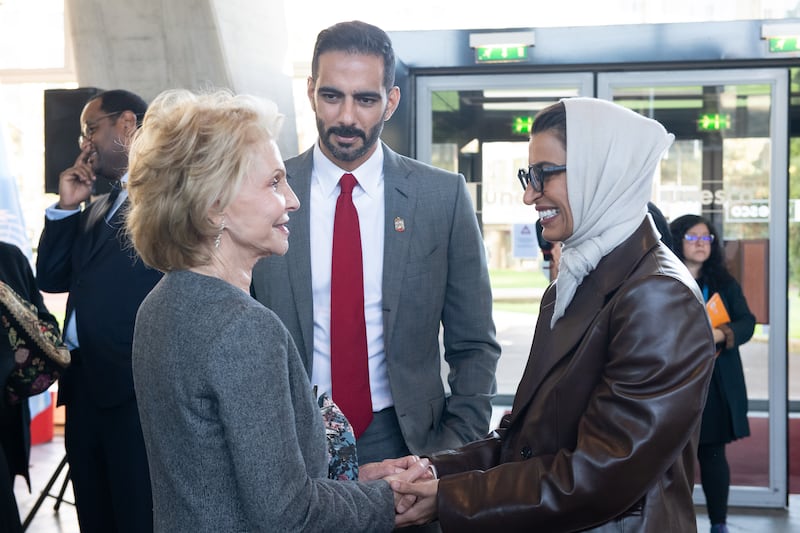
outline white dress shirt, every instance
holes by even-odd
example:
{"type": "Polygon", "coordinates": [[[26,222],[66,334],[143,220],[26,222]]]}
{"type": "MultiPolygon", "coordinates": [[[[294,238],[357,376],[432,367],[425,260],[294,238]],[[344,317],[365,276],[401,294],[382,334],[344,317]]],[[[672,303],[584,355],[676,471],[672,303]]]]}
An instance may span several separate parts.
{"type": "MultiPolygon", "coordinates": [[[[365,315],[371,391],[373,410],[377,412],[393,405],[384,351],[382,291],[384,236],[384,201],[383,150],[379,146],[368,160],[352,172],[358,182],[353,191],[353,199],[359,218],[364,276],[365,315]]],[[[322,152],[318,144],[314,145],[310,197],[310,253],[312,272],[313,313],[314,327],[312,384],[317,385],[319,394],[331,391],[330,326],[330,294],[333,228],[336,204],[340,192],[339,179],[346,172],[329,160],[322,152]]]]}

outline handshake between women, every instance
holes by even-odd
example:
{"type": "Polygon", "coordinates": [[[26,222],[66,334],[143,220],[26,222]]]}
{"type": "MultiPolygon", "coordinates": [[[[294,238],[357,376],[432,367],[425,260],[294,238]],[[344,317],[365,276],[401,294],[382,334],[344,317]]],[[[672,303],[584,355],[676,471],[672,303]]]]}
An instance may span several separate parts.
{"type": "Polygon", "coordinates": [[[438,487],[438,480],[434,477],[429,460],[413,455],[359,466],[359,481],[369,481],[379,479],[385,479],[390,485],[394,493],[395,509],[395,523],[396,527],[425,524],[435,518],[436,512],[436,498],[438,487]]]}

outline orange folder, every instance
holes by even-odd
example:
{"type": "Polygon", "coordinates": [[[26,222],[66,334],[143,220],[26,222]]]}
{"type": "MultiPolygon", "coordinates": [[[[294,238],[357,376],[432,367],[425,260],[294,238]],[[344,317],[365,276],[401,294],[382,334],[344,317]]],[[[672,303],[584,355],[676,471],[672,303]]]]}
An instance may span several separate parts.
{"type": "Polygon", "coordinates": [[[720,325],[729,323],[731,320],[724,304],[719,294],[715,292],[706,303],[707,312],[711,321],[712,328],[716,328],[720,325]]]}

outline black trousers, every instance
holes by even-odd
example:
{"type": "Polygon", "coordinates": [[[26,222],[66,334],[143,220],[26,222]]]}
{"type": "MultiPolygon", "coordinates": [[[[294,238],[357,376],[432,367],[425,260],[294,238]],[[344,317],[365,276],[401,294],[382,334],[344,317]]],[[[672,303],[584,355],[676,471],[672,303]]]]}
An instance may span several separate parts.
{"type": "Polygon", "coordinates": [[[144,533],[153,532],[152,496],[146,452],[136,402],[133,398],[121,405],[110,408],[99,408],[91,401],[85,388],[77,386],[71,390],[65,413],[65,443],[81,533],[112,533],[117,532],[144,533]]]}
{"type": "Polygon", "coordinates": [[[11,533],[18,533],[22,532],[21,522],[15,497],[13,487],[14,476],[7,461],[6,455],[2,446],[0,446],[0,531],[11,533]]]}
{"type": "Polygon", "coordinates": [[[730,471],[725,452],[725,444],[700,444],[698,448],[698,459],[700,467],[701,483],[706,499],[709,518],[712,525],[726,522],[730,481],[730,471]]]}

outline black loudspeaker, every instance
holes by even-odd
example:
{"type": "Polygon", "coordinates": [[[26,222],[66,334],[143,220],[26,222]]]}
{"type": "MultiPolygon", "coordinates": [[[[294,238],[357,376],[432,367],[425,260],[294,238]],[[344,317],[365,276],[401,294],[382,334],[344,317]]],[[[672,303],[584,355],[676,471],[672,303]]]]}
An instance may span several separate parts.
{"type": "MultiPolygon", "coordinates": [[[[62,171],[72,166],[80,153],[78,140],[81,132],[80,115],[87,101],[102,90],[92,87],[73,89],[45,89],[44,94],[44,113],[45,193],[58,193],[59,176],[62,171]]],[[[110,189],[109,183],[105,180],[99,179],[96,184],[97,189],[103,187],[110,189]]],[[[97,190],[98,194],[108,190],[97,190]]]]}

